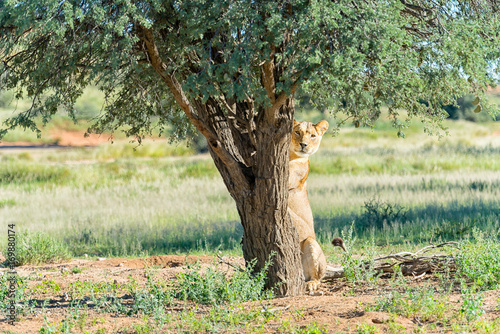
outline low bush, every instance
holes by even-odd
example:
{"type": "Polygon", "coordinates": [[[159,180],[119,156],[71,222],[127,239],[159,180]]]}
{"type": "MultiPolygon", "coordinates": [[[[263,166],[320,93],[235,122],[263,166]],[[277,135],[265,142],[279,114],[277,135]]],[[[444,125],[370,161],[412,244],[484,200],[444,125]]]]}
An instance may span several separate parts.
{"type": "Polygon", "coordinates": [[[199,264],[193,264],[189,266],[187,272],[179,274],[177,286],[175,288],[177,298],[186,300],[187,299],[204,304],[220,304],[226,302],[239,302],[251,300],[258,300],[264,298],[271,298],[273,295],[271,290],[264,290],[267,275],[267,271],[271,263],[270,259],[266,263],[264,268],[259,272],[254,271],[256,261],[251,262],[244,271],[237,271],[229,277],[225,272],[209,267],[205,270],[202,270],[199,264]]]}

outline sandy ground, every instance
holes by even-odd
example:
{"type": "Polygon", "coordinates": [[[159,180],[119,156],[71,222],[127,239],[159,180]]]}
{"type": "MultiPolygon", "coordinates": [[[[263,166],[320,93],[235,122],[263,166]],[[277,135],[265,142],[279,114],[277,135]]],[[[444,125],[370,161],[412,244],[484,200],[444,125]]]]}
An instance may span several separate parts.
{"type": "MultiPolygon", "coordinates": [[[[356,333],[359,326],[364,324],[377,327],[379,333],[385,333],[397,327],[402,333],[406,332],[411,333],[425,324],[418,319],[401,317],[382,312],[366,312],[366,306],[374,303],[374,299],[380,294],[380,290],[389,292],[389,279],[380,279],[378,292],[374,289],[367,286],[353,286],[340,279],[323,283],[319,294],[314,296],[306,295],[296,297],[276,298],[268,306],[268,302],[252,302],[244,303],[244,308],[268,308],[282,312],[278,321],[272,321],[265,325],[265,333],[277,333],[283,321],[289,321],[296,326],[306,326],[314,322],[320,325],[326,325],[330,333],[356,333]]],[[[67,313],[69,304],[64,294],[68,289],[70,283],[78,281],[90,281],[95,282],[106,281],[125,284],[134,279],[142,286],[146,281],[145,269],[146,265],[156,280],[174,281],[178,274],[186,270],[186,263],[197,261],[203,266],[217,264],[217,258],[206,256],[195,256],[165,255],[139,259],[125,258],[116,258],[96,260],[76,259],[63,263],[34,266],[23,266],[17,268],[19,275],[33,277],[29,282],[31,287],[48,280],[55,282],[62,290],[56,294],[41,294],[35,298],[41,300],[50,299],[44,315],[51,323],[60,322],[67,313]],[[81,273],[71,273],[72,268],[81,268],[81,273]]],[[[99,313],[90,307],[85,329],[92,333],[100,329],[108,333],[134,333],[123,329],[141,322],[141,318],[136,315],[131,316],[99,313]]],[[[37,333],[44,324],[44,316],[38,307],[35,314],[22,317],[14,326],[9,325],[4,318],[0,320],[0,333],[37,333]]],[[[494,319],[500,316],[497,300],[499,296],[498,291],[486,291],[485,294],[483,319],[494,319]]],[[[435,279],[432,275],[411,281],[411,285],[420,286],[427,282],[431,284],[435,279]]],[[[180,305],[167,308],[168,312],[179,312],[186,308],[193,308],[193,303],[184,303],[180,305]]],[[[426,333],[444,333],[449,329],[437,323],[434,330],[427,329],[426,333]]],[[[243,266],[243,258],[225,257],[224,260],[235,265],[243,266]]],[[[449,302],[459,307],[460,295],[458,291],[451,295],[449,302]]],[[[199,306],[196,311],[202,318],[207,311],[207,307],[199,306]]],[[[227,265],[219,263],[220,268],[230,271],[233,269],[227,265]]],[[[5,273],[6,268],[1,268],[0,272],[5,273]]]]}

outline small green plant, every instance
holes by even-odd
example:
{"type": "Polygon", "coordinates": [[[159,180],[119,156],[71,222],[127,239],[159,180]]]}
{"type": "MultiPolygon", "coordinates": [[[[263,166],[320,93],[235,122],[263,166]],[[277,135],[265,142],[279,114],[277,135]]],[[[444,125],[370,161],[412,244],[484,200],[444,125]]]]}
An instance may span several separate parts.
{"type": "Polygon", "coordinates": [[[142,320],[143,322],[144,323],[136,324],[132,325],[137,334],[146,334],[153,333],[154,331],[154,326],[151,324],[149,316],[144,316],[142,320]]]}
{"type": "Polygon", "coordinates": [[[468,240],[461,243],[460,249],[456,254],[457,273],[462,278],[472,283],[480,289],[494,289],[499,286],[500,278],[500,245],[496,239],[492,238],[485,238],[483,233],[477,229],[473,229],[474,243],[468,240]]]}
{"type": "Polygon", "coordinates": [[[464,315],[468,322],[476,321],[485,311],[482,307],[484,298],[482,294],[476,292],[474,288],[470,289],[462,289],[462,294],[463,302],[460,311],[461,314],[464,315]]]}
{"type": "Polygon", "coordinates": [[[297,328],[295,333],[298,334],[324,334],[328,333],[328,327],[325,325],[319,325],[317,322],[313,322],[309,324],[308,325],[297,328]]]}
{"type": "Polygon", "coordinates": [[[41,334],[70,334],[74,333],[73,327],[77,326],[81,330],[84,326],[87,316],[81,314],[79,309],[69,309],[69,310],[64,319],[59,323],[51,323],[44,314],[44,325],[37,331],[41,334]]]}
{"type": "Polygon", "coordinates": [[[158,322],[163,322],[165,317],[164,307],[171,305],[173,298],[173,294],[165,282],[158,282],[153,279],[150,273],[147,273],[147,282],[144,289],[134,293],[134,302],[128,310],[127,314],[136,314],[140,312],[146,315],[153,315],[158,322]]]}
{"type": "Polygon", "coordinates": [[[22,314],[32,313],[34,310],[34,302],[30,298],[28,284],[29,277],[15,276],[14,277],[15,284],[14,295],[10,295],[10,287],[11,281],[9,280],[13,277],[9,274],[5,274],[0,276],[0,315],[8,315],[10,303],[13,299],[16,305],[17,313],[22,314]]]}
{"type": "Polygon", "coordinates": [[[292,322],[290,318],[281,321],[280,325],[277,330],[279,334],[280,333],[293,333],[294,327],[294,325],[292,325],[292,322]]]}
{"type": "Polygon", "coordinates": [[[74,267],[71,269],[71,273],[76,274],[82,273],[83,269],[84,268],[78,267],[74,267]]]}
{"type": "Polygon", "coordinates": [[[46,293],[56,294],[61,291],[60,285],[54,282],[56,281],[52,280],[43,280],[40,284],[36,284],[32,289],[33,293],[37,293],[48,294],[46,293]]]}
{"type": "Polygon", "coordinates": [[[363,258],[358,257],[354,257],[350,250],[356,241],[356,237],[354,235],[353,237],[354,229],[353,223],[347,231],[348,232],[343,231],[341,232],[347,252],[342,253],[341,262],[344,269],[344,274],[347,280],[352,283],[357,283],[362,282],[367,283],[372,287],[376,282],[379,275],[374,269],[374,261],[376,254],[376,249],[373,237],[370,242],[365,242],[364,247],[365,253],[363,258]]]}
{"type": "Polygon", "coordinates": [[[58,333],[57,325],[55,324],[51,324],[46,315],[44,315],[44,324],[38,331],[38,333],[43,334],[54,334],[58,333]]]}
{"type": "Polygon", "coordinates": [[[121,288],[120,284],[113,282],[106,282],[102,281],[96,282],[80,281],[76,281],[69,284],[69,295],[71,299],[83,298],[88,295],[99,297],[104,295],[111,296],[116,295],[120,288],[121,288]]]}
{"type": "Polygon", "coordinates": [[[39,233],[21,232],[17,234],[17,245],[15,253],[16,266],[27,264],[55,263],[69,259],[71,255],[67,247],[53,238],[44,233],[39,233]]]}
{"type": "Polygon", "coordinates": [[[485,320],[480,319],[476,321],[473,325],[475,329],[478,333],[484,334],[495,333],[500,333],[500,318],[496,318],[496,319],[491,320],[483,319],[485,320]]]}
{"type": "Polygon", "coordinates": [[[394,334],[399,334],[406,333],[406,329],[404,326],[393,321],[390,321],[388,324],[387,333],[394,334]]]}
{"type": "Polygon", "coordinates": [[[291,310],[291,314],[295,321],[297,322],[303,320],[304,316],[305,316],[306,312],[307,309],[304,307],[299,308],[294,310],[291,310]]]}
{"type": "Polygon", "coordinates": [[[356,325],[356,333],[359,334],[374,334],[378,333],[378,330],[376,326],[374,325],[370,325],[365,323],[361,323],[363,324],[356,325]]]}

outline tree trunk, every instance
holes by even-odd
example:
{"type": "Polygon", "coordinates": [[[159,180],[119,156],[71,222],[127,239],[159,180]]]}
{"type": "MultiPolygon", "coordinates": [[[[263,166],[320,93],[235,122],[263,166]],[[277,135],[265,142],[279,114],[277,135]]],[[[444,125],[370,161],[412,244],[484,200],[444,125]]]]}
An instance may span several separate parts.
{"type": "MultiPolygon", "coordinates": [[[[213,143],[208,139],[210,153],[225,183],[228,190],[235,201],[244,231],[242,243],[244,257],[247,263],[254,259],[258,259],[254,270],[261,270],[272,255],[272,264],[268,272],[267,288],[274,288],[276,293],[281,296],[291,296],[303,294],[304,288],[304,279],[300,255],[298,232],[293,225],[288,213],[288,183],[289,149],[294,112],[293,100],[289,99],[281,108],[278,119],[273,123],[269,123],[264,120],[258,122],[255,135],[256,147],[251,164],[245,173],[249,188],[237,184],[243,180],[235,180],[233,172],[214,151],[213,143]]],[[[211,128],[217,129],[218,137],[230,137],[230,129],[221,130],[221,121],[216,124],[211,124],[211,128]]],[[[251,155],[227,145],[231,140],[224,140],[225,147],[234,155],[237,151],[239,156],[251,155]]],[[[212,116],[203,121],[207,124],[212,119],[218,119],[212,116]]],[[[213,111],[218,108],[213,105],[209,109],[213,111]]],[[[207,111],[206,104],[203,108],[207,111]]],[[[203,107],[199,104],[197,108],[203,107]]]]}
{"type": "Polygon", "coordinates": [[[259,268],[263,267],[265,261],[269,259],[270,255],[274,251],[273,264],[269,272],[269,284],[272,286],[280,284],[277,290],[280,295],[298,295],[303,292],[304,280],[300,256],[298,232],[293,225],[287,210],[288,206],[288,183],[289,147],[291,136],[291,130],[284,135],[276,135],[275,129],[270,128],[260,132],[262,137],[258,139],[259,147],[256,154],[256,163],[254,167],[255,175],[255,185],[249,198],[239,198],[234,196],[244,229],[243,246],[243,253],[246,261],[257,258],[259,268]]]}

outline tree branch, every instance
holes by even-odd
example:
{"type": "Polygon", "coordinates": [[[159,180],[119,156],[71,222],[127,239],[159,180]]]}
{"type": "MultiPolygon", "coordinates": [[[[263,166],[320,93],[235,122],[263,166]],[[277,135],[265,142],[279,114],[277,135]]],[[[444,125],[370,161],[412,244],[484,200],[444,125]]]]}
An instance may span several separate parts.
{"type": "Polygon", "coordinates": [[[267,93],[267,95],[270,100],[271,104],[274,104],[276,99],[275,94],[275,89],[274,66],[274,52],[272,52],[270,56],[271,60],[266,62],[261,66],[262,68],[262,83],[267,93]]]}
{"type": "Polygon", "coordinates": [[[291,92],[288,96],[284,91],[280,93],[280,94],[276,99],[272,107],[272,109],[273,113],[277,112],[283,105],[286,101],[288,97],[294,94],[297,88],[297,82],[296,80],[292,86],[291,92]]]}
{"type": "Polygon", "coordinates": [[[168,72],[168,66],[162,60],[154,40],[153,32],[145,27],[139,26],[140,33],[139,38],[145,43],[145,52],[149,63],[167,85],[171,91],[176,101],[191,122],[206,138],[209,145],[212,150],[221,160],[227,167],[232,176],[237,180],[240,185],[245,184],[248,188],[248,183],[240,167],[240,163],[225,149],[223,144],[215,132],[204,123],[202,121],[194,111],[194,109],[187,98],[180,84],[174,74],[168,72]]]}

